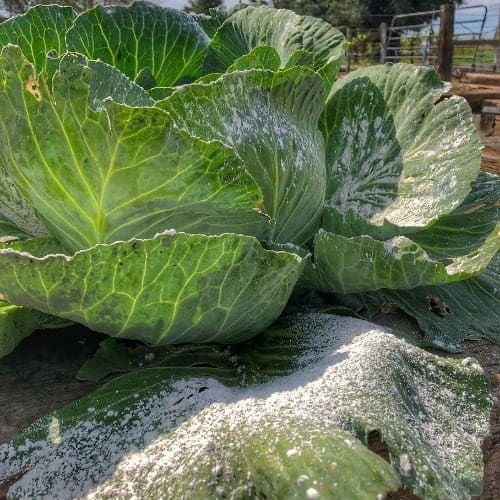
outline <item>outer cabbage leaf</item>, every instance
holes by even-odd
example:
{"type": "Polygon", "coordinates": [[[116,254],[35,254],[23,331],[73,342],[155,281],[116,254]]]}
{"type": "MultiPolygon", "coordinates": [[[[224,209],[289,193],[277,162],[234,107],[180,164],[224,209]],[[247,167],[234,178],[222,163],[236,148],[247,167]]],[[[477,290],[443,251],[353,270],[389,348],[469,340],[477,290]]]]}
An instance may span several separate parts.
{"type": "Polygon", "coordinates": [[[282,69],[293,64],[303,64],[319,72],[328,83],[332,83],[340,67],[344,54],[344,47],[345,39],[341,32],[323,20],[307,16],[300,16],[290,11],[282,9],[275,9],[264,6],[246,8],[233,13],[220,27],[211,40],[209,52],[205,65],[208,72],[223,72],[237,60],[259,46],[266,45],[273,47],[279,55],[282,69]]]}
{"type": "Polygon", "coordinates": [[[210,236],[181,233],[173,234],[166,233],[149,240],[134,240],[96,246],[69,256],[57,252],[38,257],[30,253],[30,246],[17,241],[0,251],[0,292],[11,303],[32,308],[83,324],[96,331],[119,337],[138,339],[153,345],[190,342],[212,342],[229,343],[240,342],[259,333],[278,317],[285,306],[303,267],[303,259],[294,253],[265,250],[255,238],[232,234],[210,236]]]}
{"type": "MultiPolygon", "coordinates": [[[[259,45],[246,54],[237,59],[227,68],[227,72],[247,70],[250,69],[268,69],[274,71],[279,71],[281,64],[281,60],[277,51],[272,47],[264,45],[259,45]]],[[[206,83],[206,75],[205,77],[201,77],[201,79],[205,78],[206,83]]]]}
{"type": "MultiPolygon", "coordinates": [[[[45,71],[51,74],[51,59],[46,57],[49,52],[55,56],[66,51],[64,35],[77,15],[71,7],[54,5],[38,5],[29,9],[26,14],[13,17],[0,24],[0,47],[10,44],[20,46],[27,59],[31,62],[38,73],[45,71]]],[[[29,203],[19,192],[15,185],[10,179],[2,159],[0,159],[0,236],[6,235],[24,238],[31,236],[48,236],[47,231],[43,223],[29,203]]],[[[36,91],[36,80],[30,84],[35,86],[32,90],[36,91]]]]}
{"type": "Polygon", "coordinates": [[[209,15],[192,13],[191,16],[198,22],[205,32],[209,38],[213,37],[218,29],[231,13],[234,8],[218,7],[220,8],[209,8],[209,15]]]}
{"type": "Polygon", "coordinates": [[[79,56],[68,55],[62,58],[50,90],[42,78],[37,81],[36,91],[25,86],[33,79],[32,69],[24,63],[18,47],[5,47],[0,62],[5,79],[0,88],[0,105],[3,111],[0,126],[1,162],[23,195],[40,214],[53,235],[72,251],[89,247],[97,243],[148,237],[169,228],[207,233],[233,232],[259,235],[265,222],[259,211],[262,200],[261,192],[232,150],[215,141],[205,142],[177,129],[164,111],[150,107],[131,107],[107,100],[102,101],[113,82],[116,96],[127,101],[143,99],[135,86],[129,88],[121,76],[104,64],[82,62],[79,56]],[[99,87],[100,78],[114,74],[116,78],[99,87]]]}
{"type": "MultiPolygon", "coordinates": [[[[4,301],[4,298],[0,292],[0,358],[12,352],[19,343],[25,338],[32,334],[35,330],[57,328],[68,326],[72,322],[67,320],[46,314],[36,310],[10,304],[4,301]]],[[[32,238],[21,241],[14,241],[2,242],[0,238],[0,249],[6,248],[10,248],[14,249],[19,248],[32,254],[41,257],[50,253],[54,253],[62,250],[61,245],[54,240],[43,238],[32,238]]]]}
{"type": "Polygon", "coordinates": [[[490,406],[487,381],[474,361],[446,360],[425,352],[364,321],[322,314],[302,314],[285,321],[250,343],[235,347],[238,370],[206,368],[150,368],[114,379],[95,392],[35,423],[9,444],[0,447],[4,478],[29,470],[9,491],[12,496],[54,495],[63,490],[66,495],[124,498],[136,495],[173,498],[226,496],[287,497],[374,498],[398,487],[396,470],[404,484],[422,497],[460,499],[480,492],[482,469],[479,441],[487,432],[490,406]],[[366,442],[369,433],[377,429],[388,446],[393,468],[362,446],[354,436],[366,442]],[[238,388],[238,379],[256,383],[238,388]]]}
{"type": "Polygon", "coordinates": [[[207,140],[217,139],[234,148],[261,189],[264,196],[263,208],[272,219],[268,226],[267,239],[278,242],[302,244],[312,236],[316,230],[323,207],[325,184],[324,150],[322,137],[318,130],[317,121],[324,105],[324,91],[321,79],[311,69],[299,67],[276,73],[256,70],[229,73],[212,82],[186,85],[156,105],[169,112],[177,125],[192,134],[207,140]]]}
{"type": "Polygon", "coordinates": [[[465,255],[483,246],[486,240],[494,233],[499,239],[498,223],[500,219],[500,177],[481,171],[472,186],[472,190],[461,205],[449,214],[441,217],[428,228],[408,236],[417,243],[435,258],[457,258],[465,255]]]}
{"type": "Polygon", "coordinates": [[[412,290],[386,290],[382,292],[390,301],[398,305],[408,314],[416,319],[424,334],[424,344],[446,349],[455,352],[460,350],[458,344],[465,339],[476,339],[484,337],[500,345],[500,255],[497,255],[493,260],[484,273],[473,278],[448,285],[419,287],[412,290]]]}
{"type": "Polygon", "coordinates": [[[22,252],[25,252],[36,257],[41,258],[51,254],[64,254],[64,248],[58,240],[51,238],[29,238],[31,239],[19,240],[15,240],[0,242],[0,250],[5,249],[11,249],[22,252]]]}
{"type": "Polygon", "coordinates": [[[17,345],[25,338],[32,334],[35,330],[67,326],[69,322],[37,311],[18,306],[15,306],[0,300],[0,358],[4,357],[14,350],[17,345]]]}
{"type": "Polygon", "coordinates": [[[93,60],[98,59],[115,67],[132,79],[138,78],[138,84],[147,73],[148,87],[173,85],[181,79],[193,79],[200,75],[203,62],[206,56],[209,39],[195,20],[187,14],[174,9],[160,7],[147,2],[134,2],[130,7],[114,6],[108,7],[98,6],[79,15],[65,36],[68,50],[81,53],[93,60]]]}
{"type": "Polygon", "coordinates": [[[420,246],[405,236],[398,236],[385,241],[376,240],[370,236],[358,236],[350,238],[320,230],[314,238],[314,264],[309,265],[304,278],[304,284],[326,292],[349,293],[364,292],[383,288],[398,289],[409,289],[424,285],[439,285],[462,280],[481,273],[500,249],[500,223],[479,248],[466,255],[441,261],[432,259],[420,246]]]}
{"type": "Polygon", "coordinates": [[[29,9],[26,14],[13,17],[0,24],[0,47],[9,44],[17,45],[21,48],[25,56],[34,66],[38,74],[47,69],[47,54],[54,51],[56,55],[61,55],[66,51],[65,34],[72,24],[76,16],[72,7],[56,5],[38,5],[29,9]]]}
{"type": "Polygon", "coordinates": [[[77,374],[78,380],[96,381],[112,374],[125,373],[143,368],[164,367],[184,369],[188,367],[209,367],[221,370],[232,371],[236,366],[228,346],[222,346],[218,344],[189,344],[171,345],[151,347],[142,344],[132,347],[123,344],[114,338],[108,338],[101,342],[93,357],[86,361],[77,374]]]}
{"type": "Polygon", "coordinates": [[[468,278],[483,271],[500,248],[499,198],[500,194],[500,183],[498,177],[481,172],[473,184],[471,192],[460,206],[448,215],[443,215],[427,229],[410,234],[406,237],[400,236],[384,241],[378,241],[369,236],[357,236],[349,238],[321,230],[315,237],[315,267],[309,266],[306,281],[309,285],[324,291],[345,293],[362,292],[383,288],[398,289],[409,289],[417,286],[446,284],[468,278]]]}
{"type": "Polygon", "coordinates": [[[472,120],[472,114],[466,101],[459,97],[453,97],[434,104],[446,88],[433,69],[402,64],[366,68],[355,71],[335,83],[329,96],[322,126],[326,141],[326,158],[328,182],[323,226],[326,230],[347,236],[353,236],[365,234],[384,239],[422,229],[459,206],[471,190],[471,183],[478,174],[480,165],[480,140],[472,120]]]}

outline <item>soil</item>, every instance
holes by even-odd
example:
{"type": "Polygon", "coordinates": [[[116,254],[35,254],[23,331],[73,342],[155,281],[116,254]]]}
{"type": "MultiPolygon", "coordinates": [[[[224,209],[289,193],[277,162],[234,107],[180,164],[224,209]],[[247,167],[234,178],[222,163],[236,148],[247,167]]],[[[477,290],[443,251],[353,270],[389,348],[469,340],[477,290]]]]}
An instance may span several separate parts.
{"type": "MultiPolygon", "coordinates": [[[[81,397],[96,388],[99,384],[86,382],[78,382],[75,377],[78,370],[83,363],[95,350],[104,337],[83,327],[75,327],[66,329],[38,332],[23,341],[14,352],[0,361],[0,443],[7,441],[32,422],[47,413],[81,397]]],[[[496,500],[500,498],[500,478],[498,472],[500,464],[500,348],[486,340],[462,343],[463,352],[457,357],[476,357],[492,380],[493,394],[495,404],[491,419],[491,435],[484,441],[483,448],[485,460],[485,484],[484,493],[478,498],[482,500],[496,500]]],[[[410,336],[416,337],[420,335],[418,327],[414,320],[398,312],[387,314],[379,314],[372,320],[376,323],[401,331],[410,336]]],[[[370,436],[369,445],[373,451],[388,459],[387,449],[377,434],[370,436]]],[[[408,500],[418,498],[407,491],[402,490],[389,496],[390,500],[408,500]]],[[[4,498],[9,487],[18,478],[11,478],[11,483],[0,485],[0,500],[4,498]]],[[[435,351],[441,355],[448,355],[440,351],[435,351]]]]}
{"type": "Polygon", "coordinates": [[[6,442],[25,427],[46,413],[57,409],[81,397],[97,387],[96,383],[80,382],[76,381],[76,373],[85,360],[95,351],[99,342],[105,337],[79,326],[57,330],[50,330],[37,332],[23,341],[10,355],[0,360],[0,443],[6,442]]]}

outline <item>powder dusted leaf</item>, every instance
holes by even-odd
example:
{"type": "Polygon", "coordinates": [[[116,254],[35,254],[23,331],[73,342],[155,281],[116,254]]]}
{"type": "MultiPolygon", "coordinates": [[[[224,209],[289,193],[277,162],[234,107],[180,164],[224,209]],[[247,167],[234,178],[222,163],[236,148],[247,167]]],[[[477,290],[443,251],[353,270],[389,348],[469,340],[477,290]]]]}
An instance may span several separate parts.
{"type": "MultiPolygon", "coordinates": [[[[0,161],[23,195],[43,218],[51,233],[72,251],[90,247],[97,243],[150,237],[169,228],[212,234],[231,232],[259,235],[266,223],[259,210],[262,200],[260,189],[241,164],[234,151],[216,141],[206,142],[177,129],[164,111],[150,107],[131,107],[103,99],[112,82],[98,86],[99,78],[115,71],[101,64],[81,62],[80,56],[68,55],[61,59],[60,68],[52,79],[52,92],[41,78],[36,85],[36,94],[25,86],[33,77],[32,69],[24,64],[20,50],[15,47],[5,47],[0,60],[6,79],[0,90],[1,121],[0,126],[0,161]],[[99,110],[89,109],[89,104],[99,110]]],[[[113,80],[118,97],[130,100],[135,88],[127,90],[125,83],[120,78],[113,80]]]]}
{"type": "Polygon", "coordinates": [[[398,289],[409,289],[424,285],[439,285],[462,280],[481,273],[499,250],[500,240],[497,230],[477,249],[467,255],[442,261],[433,259],[416,243],[403,235],[382,242],[369,236],[358,236],[350,238],[320,230],[314,238],[314,265],[308,265],[304,283],[322,291],[348,294],[376,290],[383,288],[398,289]]]}
{"type": "Polygon", "coordinates": [[[382,293],[392,302],[396,304],[408,314],[416,319],[424,334],[423,344],[430,345],[455,352],[460,350],[459,343],[467,339],[477,339],[481,337],[488,339],[500,345],[500,255],[497,255],[485,271],[480,275],[470,279],[447,285],[419,287],[412,290],[383,290],[382,293]]]}
{"type": "Polygon", "coordinates": [[[0,240],[5,237],[26,238],[32,236],[47,236],[48,234],[44,224],[34,209],[30,204],[21,194],[9,176],[8,170],[0,152],[0,240]]]}
{"type": "Polygon", "coordinates": [[[66,35],[68,50],[80,53],[93,60],[98,59],[117,68],[134,81],[147,68],[158,86],[163,87],[173,85],[181,79],[194,79],[201,74],[202,64],[206,56],[209,39],[196,21],[187,14],[174,9],[160,7],[148,2],[134,2],[130,7],[118,6],[98,6],[78,16],[66,35]]]}
{"type": "MultiPolygon", "coordinates": [[[[145,107],[154,105],[154,101],[142,87],[133,82],[125,75],[115,68],[101,61],[88,61],[87,64],[91,70],[90,74],[88,103],[90,108],[95,111],[105,108],[104,102],[107,98],[111,98],[118,103],[133,107],[145,107]]],[[[69,64],[67,60],[62,64],[69,64]]]]}
{"type": "MultiPolygon", "coordinates": [[[[6,237],[25,238],[33,236],[47,236],[48,234],[44,224],[31,204],[21,194],[9,174],[9,161],[6,156],[0,153],[0,240],[6,237]]],[[[3,127],[0,121],[0,132],[3,127]]]]}
{"type": "Polygon", "coordinates": [[[63,490],[67,496],[78,496],[85,492],[90,498],[146,496],[157,498],[210,498],[220,494],[237,498],[246,494],[262,498],[316,498],[318,494],[338,498],[372,499],[398,488],[397,472],[402,482],[415,493],[425,498],[461,499],[480,492],[482,469],[480,442],[488,430],[489,408],[488,383],[476,362],[442,359],[419,349],[369,323],[360,320],[324,314],[301,314],[286,320],[248,344],[237,346],[240,377],[256,372],[249,359],[253,359],[264,383],[238,387],[238,377],[209,368],[150,368],[114,379],[93,393],[32,425],[12,442],[0,447],[3,479],[28,470],[10,489],[11,496],[56,495],[63,490]],[[369,433],[377,429],[388,446],[394,469],[366,448],[356,438],[366,442],[369,433]]]}
{"type": "MultiPolygon", "coordinates": [[[[439,285],[462,280],[482,272],[500,249],[500,232],[499,213],[500,184],[497,176],[481,172],[472,185],[472,190],[460,206],[449,214],[439,217],[437,221],[422,231],[411,233],[406,237],[400,236],[384,241],[378,241],[369,236],[357,236],[349,238],[321,230],[315,238],[315,267],[309,266],[305,282],[311,286],[327,291],[344,293],[363,292],[382,288],[405,289],[426,285],[439,285]]],[[[358,229],[367,226],[363,223],[358,229]]]]}
{"type": "Polygon", "coordinates": [[[25,14],[13,17],[0,24],[0,47],[10,44],[19,46],[27,59],[33,64],[37,72],[40,73],[47,68],[47,53],[53,52],[58,56],[66,52],[65,33],[71,26],[76,15],[72,7],[56,5],[36,5],[28,10],[25,14]]]}
{"type": "MultiPolygon", "coordinates": [[[[341,32],[322,19],[315,18],[308,16],[300,16],[288,10],[271,8],[264,6],[245,8],[234,13],[222,24],[213,37],[210,43],[209,53],[205,64],[207,72],[223,72],[239,58],[247,54],[257,47],[267,45],[275,49],[280,58],[282,68],[289,67],[290,61],[308,66],[318,72],[331,85],[343,59],[345,39],[341,32]],[[303,57],[306,53],[309,57],[303,57]]],[[[271,65],[268,69],[274,69],[271,65]]]]}
{"type": "MultiPolygon", "coordinates": [[[[169,487],[151,488],[148,483],[148,489],[166,492],[176,498],[214,498],[218,496],[233,498],[248,498],[251,492],[255,498],[348,498],[357,500],[375,498],[391,491],[396,491],[400,484],[397,474],[389,464],[368,449],[350,434],[331,425],[311,424],[304,426],[303,420],[284,420],[281,427],[260,421],[258,431],[253,426],[242,421],[234,437],[232,428],[210,435],[215,442],[212,452],[202,456],[193,482],[193,472],[183,466],[179,476],[171,474],[169,487]]],[[[116,487],[125,479],[121,473],[111,484],[116,487]]],[[[173,444],[170,440],[164,440],[166,446],[173,444]]],[[[210,440],[205,447],[210,448],[210,440]]]]}
{"type": "Polygon", "coordinates": [[[295,254],[265,250],[255,238],[232,234],[217,236],[196,235],[183,233],[173,234],[167,232],[149,240],[133,240],[97,246],[78,252],[71,257],[59,254],[50,254],[38,258],[24,250],[22,241],[0,251],[0,292],[8,301],[81,323],[96,331],[119,337],[137,339],[153,345],[192,342],[212,342],[229,343],[240,342],[259,333],[278,317],[285,306],[303,267],[303,259],[295,254]]]}
{"type": "Polygon", "coordinates": [[[488,238],[500,239],[498,225],[500,218],[500,177],[485,172],[481,172],[473,183],[471,192],[460,206],[448,215],[444,215],[428,228],[408,236],[434,257],[441,258],[458,258],[472,252],[485,244],[488,238]]]}
{"type": "Polygon", "coordinates": [[[323,207],[325,184],[324,152],[323,141],[317,126],[317,121],[324,105],[324,90],[322,80],[310,69],[298,67],[275,73],[257,70],[229,73],[209,83],[190,84],[182,87],[157,105],[168,112],[173,118],[176,125],[205,140],[218,140],[234,148],[262,191],[264,198],[263,209],[271,218],[266,236],[268,240],[283,243],[303,244],[315,233],[323,207]]]}
{"type": "Polygon", "coordinates": [[[473,122],[470,108],[465,100],[459,97],[453,97],[434,104],[446,88],[434,70],[400,63],[357,70],[335,83],[329,96],[322,126],[326,141],[326,158],[328,182],[323,226],[326,230],[347,236],[367,234],[382,239],[422,229],[459,206],[471,190],[471,184],[479,172],[481,143],[473,122]]]}

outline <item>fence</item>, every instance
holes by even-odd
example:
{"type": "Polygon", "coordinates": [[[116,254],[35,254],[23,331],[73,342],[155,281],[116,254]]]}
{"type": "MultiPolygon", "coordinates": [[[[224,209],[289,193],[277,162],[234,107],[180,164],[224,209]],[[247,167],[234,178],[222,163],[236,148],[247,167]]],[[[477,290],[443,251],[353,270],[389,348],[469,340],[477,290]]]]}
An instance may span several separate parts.
{"type": "Polygon", "coordinates": [[[470,71],[500,71],[500,3],[492,6],[478,5],[454,9],[447,5],[438,10],[419,12],[394,16],[389,24],[382,23],[378,29],[362,33],[347,28],[343,30],[351,44],[348,51],[347,63],[345,68],[348,72],[353,66],[390,61],[422,64],[438,67],[446,79],[450,79],[452,68],[470,71]]]}

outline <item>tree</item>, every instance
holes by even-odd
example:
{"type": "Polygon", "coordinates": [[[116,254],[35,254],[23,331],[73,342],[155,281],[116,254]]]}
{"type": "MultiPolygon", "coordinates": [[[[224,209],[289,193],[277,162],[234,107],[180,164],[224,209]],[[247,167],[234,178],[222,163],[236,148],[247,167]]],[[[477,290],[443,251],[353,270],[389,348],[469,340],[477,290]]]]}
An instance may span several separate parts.
{"type": "Polygon", "coordinates": [[[26,12],[29,8],[39,4],[50,4],[57,3],[61,5],[67,5],[72,7],[77,11],[82,11],[87,10],[99,4],[104,5],[129,4],[133,0],[56,0],[0,0],[0,5],[3,4],[5,10],[10,16],[26,12]]]}
{"type": "MultiPolygon", "coordinates": [[[[313,2],[309,0],[274,0],[274,7],[279,8],[286,8],[303,15],[310,15],[323,18],[335,26],[347,26],[365,29],[377,28],[382,21],[388,22],[393,15],[422,11],[439,9],[440,5],[444,3],[453,3],[458,6],[463,4],[465,0],[391,0],[384,2],[377,0],[351,0],[347,2],[343,0],[317,0],[313,2]]],[[[260,0],[250,0],[250,3],[267,3],[260,0]]]]}
{"type": "Polygon", "coordinates": [[[216,8],[222,6],[222,0],[189,0],[189,3],[184,10],[187,12],[202,14],[209,14],[210,9],[216,8]]]}

